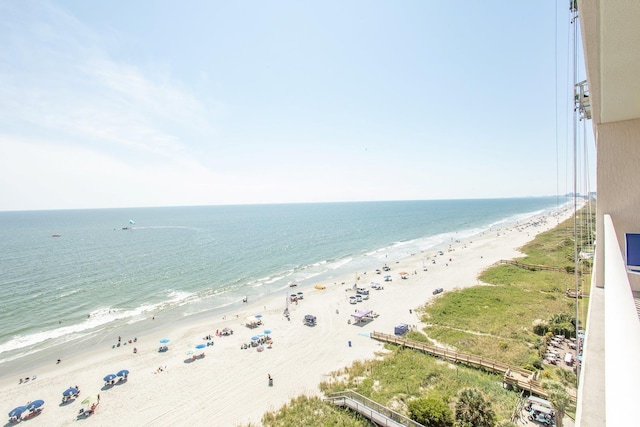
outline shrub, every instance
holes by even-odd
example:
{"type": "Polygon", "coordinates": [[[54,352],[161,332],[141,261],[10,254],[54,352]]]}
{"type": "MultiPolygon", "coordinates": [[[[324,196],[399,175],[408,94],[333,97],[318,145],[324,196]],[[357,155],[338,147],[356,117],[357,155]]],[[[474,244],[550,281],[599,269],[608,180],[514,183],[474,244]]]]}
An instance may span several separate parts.
{"type": "Polygon", "coordinates": [[[451,410],[445,402],[440,399],[433,397],[428,397],[426,398],[420,398],[413,400],[408,403],[408,408],[411,419],[427,427],[453,427],[453,415],[451,410]]]}
{"type": "Polygon", "coordinates": [[[472,388],[464,388],[458,395],[458,400],[455,406],[455,413],[456,423],[461,426],[478,427],[493,427],[496,423],[496,415],[490,403],[482,393],[478,389],[472,388]]]}

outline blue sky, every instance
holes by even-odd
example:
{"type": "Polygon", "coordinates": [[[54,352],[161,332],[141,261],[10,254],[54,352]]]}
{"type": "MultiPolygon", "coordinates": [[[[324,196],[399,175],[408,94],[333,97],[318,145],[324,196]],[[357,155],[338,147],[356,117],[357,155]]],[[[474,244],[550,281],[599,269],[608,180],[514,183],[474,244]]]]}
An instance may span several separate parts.
{"type": "Polygon", "coordinates": [[[568,2],[548,1],[257,1],[139,1],[1,2],[0,12],[0,210],[382,200],[480,198],[550,195],[571,191],[567,157],[569,112],[567,86],[568,2]]]}

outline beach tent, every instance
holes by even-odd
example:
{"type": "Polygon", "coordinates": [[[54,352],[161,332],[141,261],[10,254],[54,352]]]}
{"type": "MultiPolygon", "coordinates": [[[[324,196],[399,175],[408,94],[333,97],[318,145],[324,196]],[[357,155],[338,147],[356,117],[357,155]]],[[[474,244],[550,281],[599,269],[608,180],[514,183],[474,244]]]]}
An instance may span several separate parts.
{"type": "Polygon", "coordinates": [[[363,321],[371,317],[372,310],[366,309],[362,309],[357,311],[353,314],[350,316],[354,317],[356,323],[363,321]]]}
{"type": "Polygon", "coordinates": [[[408,324],[399,324],[394,327],[394,334],[397,335],[403,335],[407,332],[409,327],[408,324]]]}
{"type": "Polygon", "coordinates": [[[316,316],[310,315],[305,315],[303,322],[305,325],[310,326],[315,326],[317,321],[316,316]]]}
{"type": "Polygon", "coordinates": [[[262,324],[260,317],[258,317],[254,315],[255,316],[249,316],[245,318],[246,324],[246,326],[250,328],[254,328],[262,324]]]}

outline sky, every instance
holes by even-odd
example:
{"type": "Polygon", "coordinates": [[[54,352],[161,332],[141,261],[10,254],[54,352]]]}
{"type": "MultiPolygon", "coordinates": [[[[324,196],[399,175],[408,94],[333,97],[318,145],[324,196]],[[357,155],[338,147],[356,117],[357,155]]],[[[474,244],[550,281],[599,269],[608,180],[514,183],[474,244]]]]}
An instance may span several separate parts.
{"type": "Polygon", "coordinates": [[[0,2],[0,210],[69,209],[123,207],[521,197],[563,194],[571,190],[571,107],[569,103],[569,1],[431,1],[328,0],[318,1],[126,1],[92,2],[74,0],[54,1],[0,2]]]}

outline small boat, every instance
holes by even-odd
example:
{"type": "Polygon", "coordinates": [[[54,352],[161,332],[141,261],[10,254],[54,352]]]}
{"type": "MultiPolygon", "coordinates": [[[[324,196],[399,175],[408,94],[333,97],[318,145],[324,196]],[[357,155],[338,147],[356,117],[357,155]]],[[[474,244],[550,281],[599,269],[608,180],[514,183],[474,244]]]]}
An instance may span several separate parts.
{"type": "Polygon", "coordinates": [[[59,234],[53,234],[52,237],[61,237],[61,235],[59,234]]]}
{"type": "Polygon", "coordinates": [[[293,282],[290,282],[289,285],[289,287],[297,287],[297,283],[293,282]]]}

